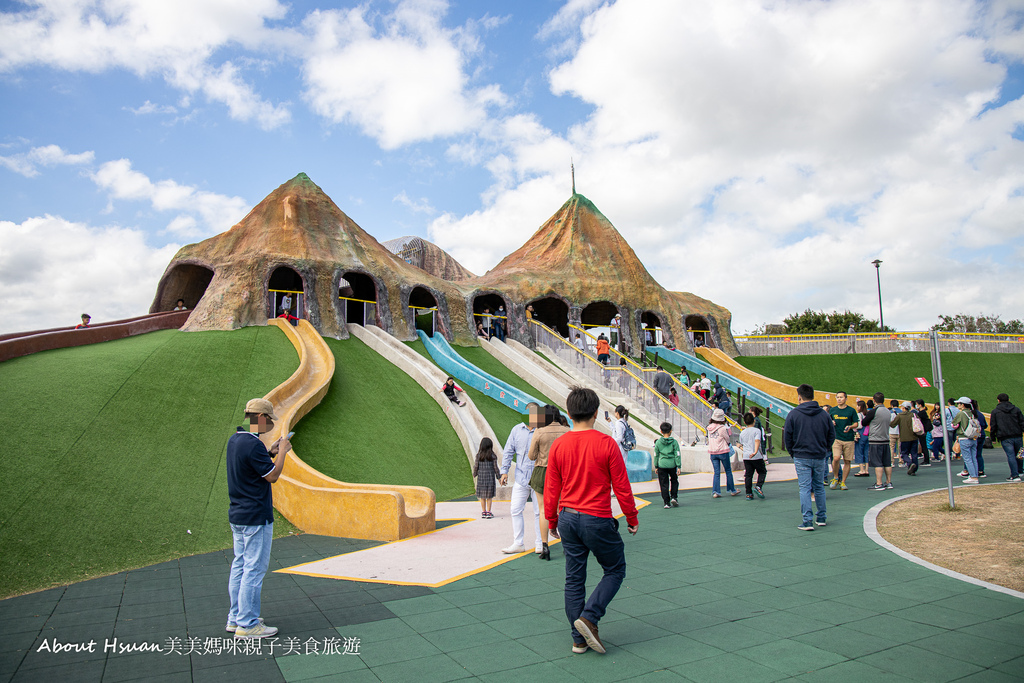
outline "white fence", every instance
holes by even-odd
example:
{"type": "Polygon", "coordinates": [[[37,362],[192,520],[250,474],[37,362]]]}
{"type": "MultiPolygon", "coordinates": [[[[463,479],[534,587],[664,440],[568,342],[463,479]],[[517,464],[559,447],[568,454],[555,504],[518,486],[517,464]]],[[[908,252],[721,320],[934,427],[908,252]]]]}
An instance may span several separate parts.
{"type": "MultiPolygon", "coordinates": [[[[772,356],[857,353],[884,353],[908,351],[931,351],[929,332],[917,332],[836,334],[734,336],[739,351],[742,356],[772,356]]],[[[1024,335],[998,335],[992,334],[939,332],[940,352],[1024,353],[1024,335]]]]}

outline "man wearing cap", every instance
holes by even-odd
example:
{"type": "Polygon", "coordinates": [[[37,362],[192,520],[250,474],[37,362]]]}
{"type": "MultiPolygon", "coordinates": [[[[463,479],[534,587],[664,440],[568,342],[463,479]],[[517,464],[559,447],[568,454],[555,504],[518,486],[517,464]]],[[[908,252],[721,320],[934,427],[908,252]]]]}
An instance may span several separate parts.
{"type": "Polygon", "coordinates": [[[616,314],[610,324],[611,346],[619,350],[619,333],[621,325],[621,314],[616,314]]]}
{"type": "Polygon", "coordinates": [[[234,633],[237,640],[275,636],[279,629],[264,624],[260,615],[262,582],[268,568],[273,534],[273,508],[271,484],[280,478],[290,443],[283,435],[268,450],[260,437],[273,429],[276,418],[271,402],[257,397],[246,404],[245,415],[250,424],[249,432],[240,426],[228,441],[226,461],[229,497],[229,521],[233,536],[234,556],[229,575],[230,608],[225,629],[234,633]]]}
{"type": "Polygon", "coordinates": [[[960,411],[955,418],[953,424],[956,430],[956,435],[964,464],[968,471],[968,477],[962,480],[964,484],[979,484],[979,470],[977,460],[977,442],[976,435],[969,438],[966,434],[973,416],[973,404],[969,397],[963,396],[956,401],[960,411]]]}

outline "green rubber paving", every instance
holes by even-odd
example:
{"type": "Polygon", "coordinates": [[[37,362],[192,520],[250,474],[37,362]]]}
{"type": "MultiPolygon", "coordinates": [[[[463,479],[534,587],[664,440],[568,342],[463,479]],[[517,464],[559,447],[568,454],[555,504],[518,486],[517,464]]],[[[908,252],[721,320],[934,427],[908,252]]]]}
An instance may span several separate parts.
{"type": "MultiPolygon", "coordinates": [[[[271,654],[54,654],[36,651],[44,637],[69,642],[117,637],[126,642],[197,638],[201,647],[224,635],[228,552],[202,555],[0,602],[0,680],[99,680],[394,681],[620,681],[1000,681],[1019,680],[1024,662],[1024,601],[931,572],[876,545],[862,532],[864,512],[882,500],[943,485],[945,469],[936,465],[911,478],[897,469],[894,490],[884,494],[868,491],[859,477],[849,491],[827,491],[828,527],[798,532],[799,508],[796,482],[766,484],[767,500],[747,501],[743,496],[712,499],[708,490],[683,492],[676,510],[653,504],[641,510],[639,535],[626,538],[627,578],[599,626],[608,654],[573,655],[563,607],[561,549],[553,545],[551,563],[527,556],[440,588],[393,586],[269,573],[263,590],[263,616],[281,631],[277,652],[271,654]],[[325,642],[333,644],[336,654],[306,654],[306,647],[323,650],[325,642]],[[284,639],[302,653],[285,654],[284,639]]],[[[371,543],[295,535],[274,541],[272,568],[366,547],[371,543]]],[[[496,531],[495,552],[507,541],[505,528],[496,531]]],[[[599,580],[600,569],[591,562],[590,588],[599,580]]],[[[1002,477],[994,463],[989,478],[1002,477]]]]}

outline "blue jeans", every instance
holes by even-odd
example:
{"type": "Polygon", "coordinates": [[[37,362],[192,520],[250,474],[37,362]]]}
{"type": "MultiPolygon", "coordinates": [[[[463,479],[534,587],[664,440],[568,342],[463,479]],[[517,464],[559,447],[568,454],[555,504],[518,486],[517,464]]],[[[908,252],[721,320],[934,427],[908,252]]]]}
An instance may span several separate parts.
{"type": "Polygon", "coordinates": [[[962,459],[970,477],[977,478],[979,473],[977,458],[977,443],[975,439],[959,438],[962,459]]]}
{"type": "Polygon", "coordinates": [[[258,621],[261,609],[261,592],[263,579],[268,569],[273,535],[273,523],[262,525],[241,525],[231,524],[234,546],[234,559],[231,565],[229,577],[229,587],[230,609],[227,623],[234,623],[241,628],[252,628],[258,621]]]}
{"type": "Polygon", "coordinates": [[[709,455],[711,459],[714,471],[713,486],[712,488],[714,493],[720,493],[720,478],[721,470],[724,470],[726,474],[727,491],[731,493],[736,491],[734,480],[731,468],[731,461],[729,451],[722,453],[713,453],[709,455]]]}
{"type": "Polygon", "coordinates": [[[944,441],[943,437],[933,437],[931,443],[932,458],[935,460],[940,460],[945,456],[944,447],[944,441]]]}
{"type": "Polygon", "coordinates": [[[574,643],[586,642],[573,623],[582,616],[596,626],[605,613],[607,606],[618,591],[625,576],[626,566],[623,541],[618,532],[618,520],[614,518],[603,518],[564,509],[559,514],[558,528],[566,563],[566,573],[564,593],[565,609],[574,643]],[[605,572],[588,600],[586,598],[587,563],[591,552],[605,572]]]}
{"type": "Polygon", "coordinates": [[[1020,475],[1017,461],[1016,454],[1024,444],[1022,437],[1001,439],[1000,443],[1007,458],[1010,471],[1010,477],[1016,477],[1020,475]]]}
{"type": "Polygon", "coordinates": [[[818,459],[804,458],[793,458],[794,464],[798,478],[802,517],[804,524],[811,524],[813,517],[811,496],[813,489],[814,501],[817,507],[817,521],[822,522],[826,521],[826,498],[825,487],[823,483],[823,473],[827,470],[825,458],[818,459]]]}
{"type": "Polygon", "coordinates": [[[861,438],[855,442],[855,451],[854,464],[868,464],[868,458],[869,446],[867,436],[861,436],[861,438]]]}

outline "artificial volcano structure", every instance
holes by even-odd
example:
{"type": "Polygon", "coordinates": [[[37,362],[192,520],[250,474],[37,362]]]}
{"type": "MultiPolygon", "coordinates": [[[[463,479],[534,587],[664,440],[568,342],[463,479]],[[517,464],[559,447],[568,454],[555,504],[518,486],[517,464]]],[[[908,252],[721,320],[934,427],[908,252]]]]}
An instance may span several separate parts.
{"type": "Polygon", "coordinates": [[[179,297],[194,311],[183,330],[228,329],[260,324],[281,315],[308,319],[324,336],[346,337],[346,323],[376,325],[400,339],[414,339],[417,328],[462,344],[474,344],[475,319],[488,313],[505,314],[509,336],[532,345],[527,319],[527,306],[535,319],[569,337],[569,324],[585,327],[619,326],[619,347],[634,353],[656,339],[683,349],[703,343],[735,354],[729,311],[693,294],[667,291],[657,283],[613,225],[586,197],[576,193],[521,247],[483,276],[475,277],[442,249],[421,238],[401,238],[382,245],[356,224],[307,176],[301,173],[269,194],[240,222],[224,233],[180,249],[161,278],[151,312],[170,310],[179,297]]]}

